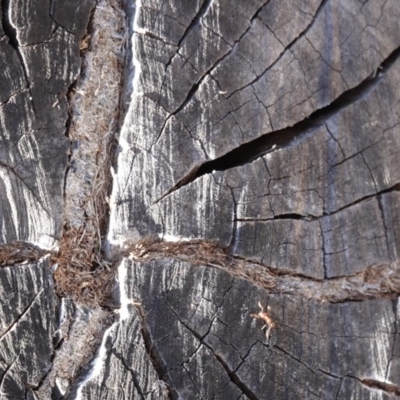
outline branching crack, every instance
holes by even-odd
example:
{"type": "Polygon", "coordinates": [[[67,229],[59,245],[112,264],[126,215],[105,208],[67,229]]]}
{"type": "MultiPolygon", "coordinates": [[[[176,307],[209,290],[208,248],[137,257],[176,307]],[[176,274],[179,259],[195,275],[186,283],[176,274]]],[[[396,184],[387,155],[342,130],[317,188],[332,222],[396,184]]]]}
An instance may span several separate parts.
{"type": "Polygon", "coordinates": [[[329,105],[314,112],[306,119],[299,122],[293,126],[272,132],[263,134],[258,138],[243,144],[221,156],[215,159],[206,161],[199,165],[184,176],[168,191],[156,201],[154,204],[164,199],[164,198],[182,187],[191,183],[203,175],[209,174],[215,171],[223,171],[250,163],[270,152],[278,151],[284,148],[287,148],[297,144],[311,134],[318,128],[325,125],[326,121],[339,112],[349,106],[365,98],[380,82],[388,70],[400,56],[400,48],[398,48],[385,60],[381,64],[380,68],[383,72],[372,78],[367,78],[356,87],[343,93],[329,105]]]}
{"type": "Polygon", "coordinates": [[[31,95],[31,101],[34,113],[35,111],[34,104],[32,98],[31,87],[30,89],[31,84],[29,78],[27,67],[23,56],[20,50],[20,44],[18,40],[17,31],[15,27],[12,24],[10,20],[10,0],[1,0],[2,24],[5,35],[8,37],[9,43],[16,53],[21,63],[21,64],[26,82],[26,86],[29,91],[31,95]]]}
{"type": "MultiPolygon", "coordinates": [[[[308,33],[314,24],[318,19],[318,18],[325,6],[328,2],[328,0],[323,0],[319,6],[314,16],[311,20],[309,24],[304,31],[299,34],[291,43],[286,46],[286,50],[264,71],[252,81],[247,84],[243,87],[239,88],[234,91],[227,97],[228,99],[232,96],[237,92],[243,89],[248,86],[252,85],[261,79],[264,74],[276,65],[279,61],[286,53],[286,51],[291,51],[291,50],[298,41],[308,33]]],[[[270,29],[271,33],[273,31],[270,29]]]]}
{"type": "Polygon", "coordinates": [[[231,380],[250,400],[258,400],[258,398],[250,388],[242,381],[240,379],[236,373],[230,369],[227,363],[221,355],[217,354],[211,346],[204,341],[204,337],[208,335],[201,335],[189,326],[184,322],[182,320],[178,314],[165,298],[164,299],[165,302],[170,309],[176,316],[179,322],[204,346],[209,349],[216,359],[224,369],[231,380]]]}
{"type": "Polygon", "coordinates": [[[113,348],[111,354],[113,354],[123,365],[126,371],[128,371],[131,375],[134,386],[139,394],[141,400],[145,400],[145,394],[144,394],[137,378],[136,373],[128,364],[123,356],[123,355],[118,352],[113,348]]]}
{"type": "MultiPolygon", "coordinates": [[[[232,46],[228,44],[230,46],[230,50],[218,58],[202,75],[192,86],[183,102],[165,119],[164,123],[161,128],[157,138],[152,146],[153,147],[159,140],[167,124],[171,117],[176,115],[185,108],[187,104],[191,101],[197,92],[204,80],[209,76],[219,85],[217,81],[213,78],[211,74],[214,69],[225,59],[233,52],[237,45],[248,32],[251,28],[252,22],[257,16],[263,8],[270,0],[266,0],[250,19],[248,28],[244,31],[242,35],[238,38],[232,46]]],[[[200,20],[203,16],[208,10],[211,4],[215,0],[206,0],[204,4],[203,3],[204,10],[202,13],[199,11],[199,17],[197,22],[197,17],[195,18],[196,22],[194,26],[197,25],[200,20]],[[206,2],[208,4],[205,6],[206,2]]],[[[183,40],[187,35],[184,34],[183,38],[182,38],[178,44],[178,49],[183,40]]],[[[172,57],[166,67],[167,68],[171,62],[172,57]]],[[[183,58],[183,56],[179,53],[177,54],[183,58]]],[[[191,64],[194,69],[196,68],[191,64]]],[[[187,59],[186,62],[190,62],[187,59]]]]}

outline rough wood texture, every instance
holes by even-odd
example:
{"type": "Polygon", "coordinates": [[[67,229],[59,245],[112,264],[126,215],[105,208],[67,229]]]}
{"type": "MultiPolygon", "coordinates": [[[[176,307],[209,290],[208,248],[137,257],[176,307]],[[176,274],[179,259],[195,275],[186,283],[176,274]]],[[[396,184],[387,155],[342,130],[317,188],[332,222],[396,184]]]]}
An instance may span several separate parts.
{"type": "Polygon", "coordinates": [[[230,274],[207,267],[201,267],[167,259],[146,263],[138,263],[126,258],[120,267],[120,277],[123,281],[123,302],[131,317],[122,318],[106,337],[103,356],[103,371],[83,386],[84,390],[91,388],[82,398],[128,398],[138,391],[142,394],[130,398],[159,398],[149,391],[149,385],[155,378],[148,375],[147,363],[142,360],[144,350],[141,335],[151,344],[150,355],[163,381],[167,382],[171,398],[228,399],[263,399],[267,398],[288,399],[385,399],[398,398],[378,389],[379,384],[398,384],[398,354],[394,342],[398,340],[397,329],[400,314],[395,314],[398,300],[378,300],[332,304],[305,300],[299,296],[275,295],[256,287],[244,280],[233,278],[230,274]],[[259,312],[258,301],[263,305],[276,325],[267,340],[260,321],[249,314],[259,312]],[[142,328],[141,333],[137,328],[138,317],[133,304],[140,310],[142,328]],[[107,385],[102,392],[98,392],[100,385],[107,385]],[[123,374],[119,368],[124,365],[123,374]]]}
{"type": "Polygon", "coordinates": [[[4,268],[0,269],[0,313],[1,317],[0,328],[0,395],[2,399],[24,399],[30,391],[38,387],[51,366],[55,343],[57,320],[58,299],[55,295],[51,277],[49,257],[39,260],[39,262],[4,268]]]}
{"type": "Polygon", "coordinates": [[[65,136],[67,117],[67,91],[80,72],[79,42],[86,28],[89,13],[94,4],[94,0],[74,1],[69,2],[68,10],[60,8],[59,1],[55,1],[51,8],[50,0],[32,1],[18,0],[2,1],[2,28],[0,42],[1,53],[0,118],[0,244],[22,241],[34,243],[48,249],[55,247],[62,234],[63,187],[68,155],[68,140],[65,136]],[[71,7],[80,13],[75,14],[76,20],[64,28],[62,18],[72,18],[68,13],[71,7]],[[51,9],[56,14],[54,20],[51,14],[51,9]],[[61,23],[56,22],[59,16],[61,23]]]}
{"type": "MultiPolygon", "coordinates": [[[[189,25],[177,15],[177,20],[187,27],[178,42],[163,34],[139,6],[135,39],[137,74],[133,100],[121,133],[122,152],[119,157],[110,234],[111,245],[155,233],[179,236],[202,237],[218,239],[212,227],[232,223],[234,216],[215,222],[220,207],[212,206],[220,195],[218,186],[211,189],[209,180],[194,182],[197,200],[186,206],[187,212],[175,198],[157,202],[177,185],[192,180],[196,173],[228,168],[245,162],[238,153],[202,169],[201,165],[224,155],[243,144],[262,137],[266,140],[251,149],[243,148],[250,159],[277,146],[267,157],[267,169],[271,164],[273,204],[274,215],[297,213],[303,202],[319,215],[337,210],[374,191],[393,186],[392,182],[377,182],[376,187],[368,169],[367,154],[361,154],[374,144],[379,147],[383,157],[375,157],[389,167],[386,157],[391,134],[396,135],[396,116],[389,104],[396,104],[398,67],[394,66],[381,78],[379,70],[387,67],[386,59],[400,46],[400,35],[393,25],[400,10],[395,1],[362,3],[355,1],[298,2],[291,12],[307,16],[291,17],[291,37],[281,44],[262,18],[277,12],[278,2],[230,3],[223,1],[206,2],[189,25]],[[283,47],[272,64],[263,57],[259,45],[272,56],[271,48],[283,47]],[[259,58],[249,63],[241,53],[242,47],[259,58]],[[319,122],[321,132],[307,135],[312,122],[319,122]],[[331,116],[333,100],[342,113],[331,116]],[[349,92],[352,103],[345,107],[347,101],[339,96],[349,92]],[[210,221],[210,232],[203,225],[204,218],[210,221]],[[235,79],[245,76],[245,81],[236,84],[235,79]],[[368,139],[360,138],[359,126],[368,139]],[[252,41],[252,48],[247,42],[253,37],[263,37],[252,41]],[[294,125],[293,132],[281,130],[294,125]],[[272,166],[283,159],[285,165],[272,166]],[[312,114],[322,108],[321,115],[312,114]],[[288,146],[295,140],[298,146],[288,146]],[[349,172],[355,179],[347,179],[349,172]],[[346,149],[343,155],[339,145],[346,149]]],[[[240,191],[234,186],[229,186],[237,193],[235,200],[240,202],[240,191]]],[[[262,169],[257,175],[265,175],[268,183],[269,172],[262,169]]],[[[255,190],[269,192],[260,182],[255,190]]],[[[222,246],[227,244],[224,232],[220,238],[222,246]]],[[[170,15],[162,7],[159,13],[170,15]]],[[[388,179],[398,182],[395,174],[388,179]]],[[[171,24],[166,17],[162,23],[171,24]]],[[[221,202],[227,201],[222,193],[221,202]]]]}
{"type": "Polygon", "coordinates": [[[7,0],[0,2],[0,249],[0,338],[0,391],[2,398],[50,399],[275,399],[390,400],[400,398],[400,163],[398,155],[400,148],[400,6],[397,0],[360,1],[356,0],[96,0],[7,0]],[[57,275],[68,280],[68,290],[57,292],[91,304],[75,304],[70,298],[56,299],[53,288],[49,257],[42,255],[62,239],[59,253],[52,252],[57,275]],[[116,269],[114,299],[108,299],[106,290],[116,269]],[[74,97],[70,87],[81,72],[74,97]],[[108,192],[109,170],[112,176],[112,193],[108,192]]]}

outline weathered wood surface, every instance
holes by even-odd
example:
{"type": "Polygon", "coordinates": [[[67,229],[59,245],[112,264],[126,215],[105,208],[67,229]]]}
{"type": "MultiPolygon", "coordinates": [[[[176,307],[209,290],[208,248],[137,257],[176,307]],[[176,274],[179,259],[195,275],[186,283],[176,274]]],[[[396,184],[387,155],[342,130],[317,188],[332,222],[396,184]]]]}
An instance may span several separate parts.
{"type": "Polygon", "coordinates": [[[146,362],[141,362],[145,344],[140,340],[127,338],[136,336],[137,325],[141,324],[144,337],[151,348],[153,362],[160,379],[168,383],[171,398],[228,399],[248,398],[253,399],[277,398],[282,399],[365,399],[392,398],[377,390],[367,390],[362,381],[368,380],[398,384],[398,355],[393,352],[395,340],[399,338],[395,327],[400,314],[394,314],[391,300],[376,300],[333,304],[309,301],[299,296],[270,294],[266,290],[255,287],[250,283],[214,269],[166,259],[145,263],[139,263],[126,259],[120,267],[120,277],[125,283],[122,296],[124,313],[120,322],[107,334],[103,369],[89,379],[81,388],[84,398],[96,399],[129,398],[129,393],[141,393],[141,398],[159,398],[154,371],[146,362]],[[257,302],[270,306],[270,315],[277,326],[266,340],[261,321],[248,316],[259,311],[257,302]],[[138,316],[133,303],[140,303],[138,316]],[[125,365],[123,375],[120,369],[125,365]]]}
{"type": "Polygon", "coordinates": [[[0,326],[1,331],[0,336],[0,396],[4,399],[24,399],[31,388],[38,387],[46,371],[51,368],[53,352],[56,344],[55,337],[56,329],[58,324],[57,313],[59,300],[55,294],[51,277],[49,257],[34,263],[0,269],[0,291],[1,295],[0,308],[1,321],[0,326]]]}
{"type": "Polygon", "coordinates": [[[10,0],[2,2],[2,28],[0,42],[1,53],[0,62],[0,210],[0,244],[9,244],[16,241],[31,242],[47,249],[55,248],[62,235],[63,215],[63,189],[69,149],[69,142],[66,136],[66,127],[68,106],[66,95],[69,87],[77,77],[80,71],[79,42],[85,32],[90,10],[94,5],[94,0],[70,1],[66,7],[63,1],[38,0],[10,0]]]}
{"type": "Polygon", "coordinates": [[[211,0],[125,1],[113,0],[8,0],[0,2],[0,309],[0,397],[7,399],[354,399],[387,400],[400,398],[400,185],[400,58],[399,3],[395,0],[211,0]],[[68,272],[77,298],[84,299],[93,281],[115,269],[114,303],[84,304],[55,294],[52,276],[54,270],[68,272]],[[70,260],[56,250],[62,239],[61,249],[74,247],[70,260]],[[112,193],[107,193],[109,168],[112,172],[112,193]],[[90,266],[78,273],[72,264],[90,266]]]}

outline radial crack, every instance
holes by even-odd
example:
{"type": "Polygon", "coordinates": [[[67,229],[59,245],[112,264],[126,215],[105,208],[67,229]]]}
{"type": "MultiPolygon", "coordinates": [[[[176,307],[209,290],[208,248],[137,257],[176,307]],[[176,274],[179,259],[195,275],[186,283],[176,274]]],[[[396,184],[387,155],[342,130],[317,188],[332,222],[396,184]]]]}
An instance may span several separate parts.
{"type": "Polygon", "coordinates": [[[291,127],[268,133],[262,134],[258,138],[243,144],[215,159],[208,160],[193,168],[185,175],[168,191],[153,203],[155,204],[182,187],[191,183],[203,175],[209,174],[215,171],[222,171],[248,164],[269,153],[293,146],[312,134],[319,127],[325,125],[326,121],[339,112],[349,106],[361,100],[371,92],[379,83],[388,70],[400,56],[400,48],[397,48],[381,65],[382,73],[373,78],[367,78],[356,87],[343,93],[335,100],[331,104],[316,111],[304,120],[297,123],[291,127]]]}

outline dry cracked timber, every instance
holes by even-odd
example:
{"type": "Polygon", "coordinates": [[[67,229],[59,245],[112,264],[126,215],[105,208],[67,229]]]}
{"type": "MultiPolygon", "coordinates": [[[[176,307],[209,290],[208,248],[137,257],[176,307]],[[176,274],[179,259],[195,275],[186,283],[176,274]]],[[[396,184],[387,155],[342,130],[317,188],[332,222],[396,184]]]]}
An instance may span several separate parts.
{"type": "Polygon", "coordinates": [[[0,4],[0,399],[348,399],[387,400],[400,398],[400,121],[400,6],[397,0],[193,0],[123,0],[3,0],[0,4]]]}

